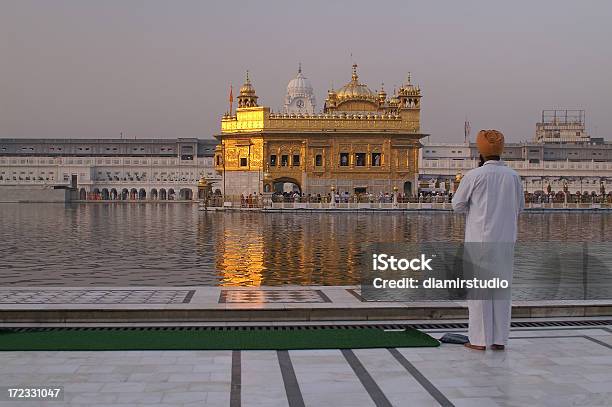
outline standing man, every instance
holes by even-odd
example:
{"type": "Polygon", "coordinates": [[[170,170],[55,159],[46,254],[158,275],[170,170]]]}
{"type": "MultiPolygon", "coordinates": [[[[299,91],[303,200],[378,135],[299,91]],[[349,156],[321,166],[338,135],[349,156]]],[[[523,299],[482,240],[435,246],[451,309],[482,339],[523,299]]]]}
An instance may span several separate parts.
{"type": "MultiPolygon", "coordinates": [[[[465,230],[465,255],[481,276],[495,277],[507,280],[510,288],[513,269],[514,245],[516,240],[518,215],[524,208],[524,198],[520,176],[500,159],[504,146],[504,135],[496,130],[481,130],[477,136],[476,142],[480,155],[480,167],[468,172],[461,181],[457,190],[452,199],[453,210],[460,213],[466,213],[465,230]]],[[[508,288],[503,295],[496,295],[495,290],[481,290],[475,299],[468,299],[469,321],[468,335],[470,342],[464,346],[477,350],[485,350],[488,345],[494,350],[504,350],[508,339],[511,315],[510,289],[508,288]]]]}

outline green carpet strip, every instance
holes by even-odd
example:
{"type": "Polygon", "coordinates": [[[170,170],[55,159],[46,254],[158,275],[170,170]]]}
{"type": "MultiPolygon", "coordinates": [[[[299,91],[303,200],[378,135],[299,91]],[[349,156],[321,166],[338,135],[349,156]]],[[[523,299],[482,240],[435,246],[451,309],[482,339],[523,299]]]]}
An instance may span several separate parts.
{"type": "Polygon", "coordinates": [[[404,331],[386,331],[378,327],[329,327],[237,327],[195,328],[61,328],[0,330],[0,351],[42,351],[71,350],[76,351],[99,350],[278,350],[323,349],[391,348],[400,347],[432,347],[439,346],[439,341],[416,329],[408,328],[404,331]]]}

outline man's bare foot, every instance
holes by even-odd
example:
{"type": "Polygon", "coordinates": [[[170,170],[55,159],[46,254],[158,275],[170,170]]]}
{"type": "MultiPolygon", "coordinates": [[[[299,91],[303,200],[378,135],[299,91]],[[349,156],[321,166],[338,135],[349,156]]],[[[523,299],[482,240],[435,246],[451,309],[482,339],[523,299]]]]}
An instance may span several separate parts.
{"type": "Polygon", "coordinates": [[[484,346],[474,345],[468,342],[463,345],[466,347],[474,350],[485,351],[486,349],[486,347],[484,346]]]}
{"type": "Polygon", "coordinates": [[[491,344],[491,349],[494,350],[505,350],[505,346],[503,345],[493,344],[492,346],[491,344]]]}

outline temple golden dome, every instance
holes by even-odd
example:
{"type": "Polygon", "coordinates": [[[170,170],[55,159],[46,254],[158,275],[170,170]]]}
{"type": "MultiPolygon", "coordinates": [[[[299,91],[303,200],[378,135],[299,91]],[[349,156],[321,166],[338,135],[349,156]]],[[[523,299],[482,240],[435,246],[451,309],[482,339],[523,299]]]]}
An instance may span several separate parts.
{"type": "Polygon", "coordinates": [[[407,78],[407,81],[400,88],[398,94],[401,96],[419,96],[420,94],[420,87],[416,86],[411,83],[411,75],[409,71],[407,78]]]}
{"type": "Polygon", "coordinates": [[[240,89],[240,95],[253,95],[255,94],[255,90],[253,86],[250,81],[249,74],[248,70],[246,73],[246,78],[245,82],[240,89]]]}
{"type": "Polygon", "coordinates": [[[379,102],[384,103],[387,97],[387,94],[384,89],[384,82],[383,84],[382,82],[380,91],[378,93],[379,102]]]}
{"type": "Polygon", "coordinates": [[[392,106],[398,106],[400,103],[400,101],[397,94],[395,88],[393,91],[393,94],[390,100],[389,99],[389,104],[392,106]]]}
{"type": "Polygon", "coordinates": [[[352,77],[351,81],[336,91],[336,97],[340,100],[351,99],[355,99],[375,101],[377,100],[377,95],[367,87],[367,85],[363,84],[358,81],[357,69],[357,65],[353,64],[352,69],[353,67],[352,77]]]}
{"type": "Polygon", "coordinates": [[[246,78],[245,82],[240,89],[240,92],[238,98],[238,107],[241,108],[254,107],[258,106],[257,103],[258,96],[256,94],[255,89],[251,83],[249,76],[249,72],[247,70],[246,74],[246,78]]]}

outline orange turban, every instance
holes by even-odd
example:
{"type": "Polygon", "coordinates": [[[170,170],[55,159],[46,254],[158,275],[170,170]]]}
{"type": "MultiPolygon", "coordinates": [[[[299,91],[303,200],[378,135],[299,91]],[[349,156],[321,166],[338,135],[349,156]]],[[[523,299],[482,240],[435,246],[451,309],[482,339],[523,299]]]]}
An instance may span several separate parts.
{"type": "Polygon", "coordinates": [[[493,156],[501,156],[504,148],[504,137],[502,133],[496,130],[481,130],[478,134],[476,140],[477,147],[481,155],[485,158],[493,156]]]}

